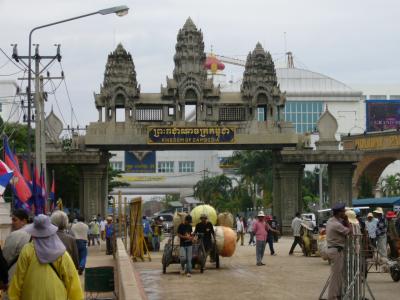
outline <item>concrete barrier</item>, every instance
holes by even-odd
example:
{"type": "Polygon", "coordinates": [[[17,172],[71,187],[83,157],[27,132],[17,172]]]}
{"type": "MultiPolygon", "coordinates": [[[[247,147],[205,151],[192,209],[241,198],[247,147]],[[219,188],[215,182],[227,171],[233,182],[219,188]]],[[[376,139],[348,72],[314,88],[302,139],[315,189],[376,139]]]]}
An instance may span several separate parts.
{"type": "Polygon", "coordinates": [[[144,291],[139,275],[135,272],[132,260],[126,251],[124,244],[121,238],[117,238],[116,264],[117,271],[118,291],[118,300],[147,300],[147,297],[144,291]]]}

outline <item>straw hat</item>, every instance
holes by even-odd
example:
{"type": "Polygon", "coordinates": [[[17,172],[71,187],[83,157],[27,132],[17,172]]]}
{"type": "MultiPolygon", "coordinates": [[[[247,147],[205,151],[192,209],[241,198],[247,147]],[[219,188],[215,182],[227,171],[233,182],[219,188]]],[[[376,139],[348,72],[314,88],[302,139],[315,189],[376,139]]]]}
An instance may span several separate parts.
{"type": "Polygon", "coordinates": [[[356,213],[352,210],[347,210],[345,213],[348,218],[349,222],[352,224],[359,224],[359,222],[356,216],[356,213]]]}
{"type": "Polygon", "coordinates": [[[265,215],[263,211],[259,211],[257,217],[265,217],[265,215]]]}
{"type": "Polygon", "coordinates": [[[373,213],[369,212],[371,213],[368,213],[367,218],[370,217],[374,218],[373,217],[373,213]]]}
{"type": "Polygon", "coordinates": [[[373,212],[379,214],[384,214],[383,209],[381,207],[377,207],[373,212]]]}
{"type": "Polygon", "coordinates": [[[41,214],[34,218],[34,222],[31,224],[27,225],[24,227],[24,231],[28,232],[32,237],[43,238],[48,237],[54,235],[58,231],[58,227],[52,224],[50,218],[45,215],[41,214]]]}
{"type": "Polygon", "coordinates": [[[390,219],[395,218],[396,218],[396,213],[393,211],[388,211],[386,214],[386,218],[390,219]]]}

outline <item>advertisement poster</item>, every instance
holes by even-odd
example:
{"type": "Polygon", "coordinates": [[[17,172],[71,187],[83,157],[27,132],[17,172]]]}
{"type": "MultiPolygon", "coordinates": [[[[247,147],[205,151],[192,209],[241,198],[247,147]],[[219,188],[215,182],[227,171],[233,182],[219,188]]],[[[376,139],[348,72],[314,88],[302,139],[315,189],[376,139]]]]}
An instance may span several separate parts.
{"type": "Polygon", "coordinates": [[[400,128],[400,100],[366,100],[366,111],[367,115],[366,120],[366,127],[368,132],[377,131],[400,128]]]}
{"type": "Polygon", "coordinates": [[[156,151],[125,151],[125,172],[132,173],[156,173],[156,151]]]}

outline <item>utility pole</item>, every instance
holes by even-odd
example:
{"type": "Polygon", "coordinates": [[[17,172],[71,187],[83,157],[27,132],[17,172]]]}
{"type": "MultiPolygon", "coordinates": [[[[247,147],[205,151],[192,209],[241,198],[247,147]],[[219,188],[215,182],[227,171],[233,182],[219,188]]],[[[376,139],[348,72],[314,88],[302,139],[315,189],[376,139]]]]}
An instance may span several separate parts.
{"type": "MultiPolygon", "coordinates": [[[[28,151],[27,155],[28,165],[33,170],[31,163],[31,145],[30,141],[31,135],[31,121],[35,120],[35,164],[39,171],[43,170],[46,185],[47,187],[46,158],[46,152],[45,145],[46,141],[45,136],[45,115],[44,102],[46,98],[44,91],[44,80],[60,79],[63,80],[64,76],[62,73],[60,77],[49,77],[51,76],[44,77],[41,75],[54,60],[61,62],[60,45],[56,43],[57,49],[56,55],[52,56],[40,56],[39,51],[39,45],[35,43],[35,53],[33,57],[25,56],[18,56],[17,45],[13,45],[13,53],[12,57],[18,62],[21,61],[24,65],[28,67],[28,71],[29,73],[33,71],[34,77],[30,76],[28,77],[35,82],[34,102],[35,112],[35,117],[32,116],[31,111],[31,100],[30,81],[28,78],[28,88],[27,92],[28,102],[28,116],[27,120],[28,124],[28,151]],[[30,66],[24,62],[24,59],[33,60],[35,61],[35,66],[34,70],[31,70],[30,66]],[[40,64],[41,60],[50,60],[41,70],[40,68],[40,64]]],[[[17,78],[21,80],[25,80],[25,78],[17,78]]]]}

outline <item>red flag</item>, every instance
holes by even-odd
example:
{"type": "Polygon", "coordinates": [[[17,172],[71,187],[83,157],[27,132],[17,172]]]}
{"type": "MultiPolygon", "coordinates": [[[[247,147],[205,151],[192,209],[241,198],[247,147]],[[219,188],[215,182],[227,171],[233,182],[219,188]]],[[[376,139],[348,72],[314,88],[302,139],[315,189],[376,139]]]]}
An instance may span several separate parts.
{"type": "Polygon", "coordinates": [[[4,150],[5,162],[8,167],[12,170],[14,171],[14,178],[12,179],[13,183],[12,183],[15,190],[16,195],[20,201],[25,202],[32,196],[31,190],[26,181],[22,175],[19,170],[19,167],[16,161],[15,162],[15,157],[11,151],[8,144],[8,140],[5,136],[3,142],[4,150]]]}
{"type": "Polygon", "coordinates": [[[18,169],[19,172],[20,170],[20,166],[17,154],[14,153],[13,156],[14,154],[14,160],[16,164],[16,166],[18,169]]]}
{"type": "Polygon", "coordinates": [[[32,180],[31,176],[26,160],[23,160],[23,175],[26,180],[31,184],[32,184],[32,180]]]}

